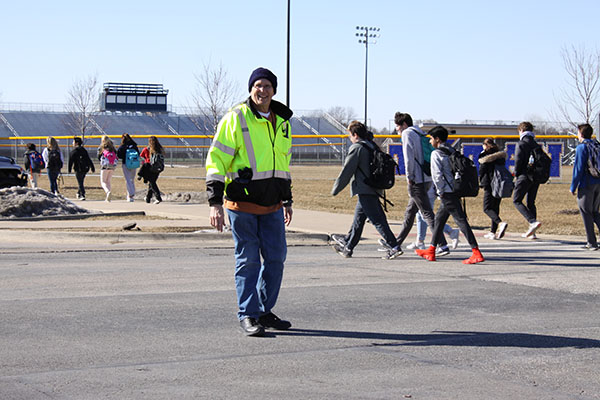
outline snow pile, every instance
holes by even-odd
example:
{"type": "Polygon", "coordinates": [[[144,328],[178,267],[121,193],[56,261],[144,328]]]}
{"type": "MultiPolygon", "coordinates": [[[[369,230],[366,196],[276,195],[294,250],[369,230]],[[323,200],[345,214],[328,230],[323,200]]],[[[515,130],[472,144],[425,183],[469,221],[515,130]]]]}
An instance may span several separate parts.
{"type": "Polygon", "coordinates": [[[91,213],[87,210],[79,207],[70,201],[61,196],[57,196],[43,189],[32,189],[24,187],[12,187],[10,188],[0,189],[0,217],[9,218],[14,218],[44,216],[68,215],[77,214],[84,214],[91,213]]]}
{"type": "Polygon", "coordinates": [[[200,204],[207,203],[208,199],[208,192],[177,192],[175,193],[163,194],[162,196],[164,201],[176,202],[193,203],[198,203],[200,204]]]}

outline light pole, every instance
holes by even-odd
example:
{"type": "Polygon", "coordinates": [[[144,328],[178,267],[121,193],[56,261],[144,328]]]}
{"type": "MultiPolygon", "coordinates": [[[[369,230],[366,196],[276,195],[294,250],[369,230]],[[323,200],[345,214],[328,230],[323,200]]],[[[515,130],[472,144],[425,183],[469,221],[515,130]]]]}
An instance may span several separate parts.
{"type": "Polygon", "coordinates": [[[367,94],[368,68],[368,44],[376,44],[376,39],[380,37],[379,30],[380,32],[380,28],[375,27],[357,26],[355,36],[358,37],[358,43],[365,44],[365,112],[364,114],[365,126],[367,126],[367,94]]]}
{"type": "Polygon", "coordinates": [[[289,109],[290,105],[290,1],[292,0],[288,0],[287,3],[287,47],[286,70],[286,104],[289,109]]]}

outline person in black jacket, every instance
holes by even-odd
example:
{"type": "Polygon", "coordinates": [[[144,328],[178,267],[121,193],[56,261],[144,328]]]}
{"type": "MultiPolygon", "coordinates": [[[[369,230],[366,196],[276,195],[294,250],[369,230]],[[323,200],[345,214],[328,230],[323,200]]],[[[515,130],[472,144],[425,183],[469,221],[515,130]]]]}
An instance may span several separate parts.
{"type": "MultiPolygon", "coordinates": [[[[123,175],[125,179],[126,183],[127,193],[127,202],[134,202],[135,190],[135,179],[137,167],[128,168],[126,160],[127,156],[127,150],[132,149],[136,151],[138,155],[138,158],[140,152],[136,143],[130,136],[129,134],[125,133],[122,136],[121,144],[117,150],[117,155],[120,160],[122,160],[122,165],[123,175]]],[[[139,164],[139,157],[138,161],[139,164]]]]}
{"type": "Polygon", "coordinates": [[[491,184],[496,165],[505,166],[507,157],[507,153],[499,150],[497,145],[492,138],[486,138],[482,146],[484,151],[480,153],[478,157],[479,165],[479,186],[484,190],[483,205],[483,212],[491,218],[491,231],[483,237],[490,239],[499,239],[503,237],[507,227],[507,223],[502,221],[499,215],[501,198],[497,198],[492,195],[492,189],[491,184]]]}
{"type": "Polygon", "coordinates": [[[71,173],[72,169],[74,169],[78,185],[77,200],[85,200],[85,193],[84,180],[86,175],[90,169],[95,173],[95,168],[87,150],[83,147],[83,143],[81,137],[74,137],[73,142],[73,150],[70,152],[68,166],[68,173],[71,173]]]}
{"type": "Polygon", "coordinates": [[[27,150],[24,155],[24,167],[26,171],[28,171],[29,180],[32,188],[34,189],[38,187],[37,182],[43,167],[32,167],[31,159],[31,155],[36,153],[40,154],[36,150],[36,145],[33,143],[26,144],[27,150]]]}
{"type": "Polygon", "coordinates": [[[535,140],[535,136],[533,132],[533,125],[529,122],[521,122],[518,126],[518,130],[520,139],[516,146],[515,153],[515,172],[516,180],[513,195],[513,202],[516,208],[529,223],[528,230],[521,236],[536,239],[535,231],[542,225],[537,219],[537,210],[535,205],[539,184],[534,182],[532,178],[529,174],[529,165],[533,163],[533,149],[539,146],[535,140]],[[523,204],[524,197],[527,196],[527,205],[523,204]]]}

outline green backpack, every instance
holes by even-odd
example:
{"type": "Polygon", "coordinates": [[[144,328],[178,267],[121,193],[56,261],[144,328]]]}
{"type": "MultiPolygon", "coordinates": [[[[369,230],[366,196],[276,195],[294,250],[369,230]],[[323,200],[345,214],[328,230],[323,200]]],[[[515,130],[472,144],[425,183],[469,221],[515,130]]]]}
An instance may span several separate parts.
{"type": "Polygon", "coordinates": [[[419,164],[415,157],[415,160],[420,166],[422,170],[426,175],[431,176],[431,154],[435,149],[430,143],[429,138],[425,135],[423,135],[417,132],[420,136],[422,149],[423,159],[423,165],[419,164]]]}

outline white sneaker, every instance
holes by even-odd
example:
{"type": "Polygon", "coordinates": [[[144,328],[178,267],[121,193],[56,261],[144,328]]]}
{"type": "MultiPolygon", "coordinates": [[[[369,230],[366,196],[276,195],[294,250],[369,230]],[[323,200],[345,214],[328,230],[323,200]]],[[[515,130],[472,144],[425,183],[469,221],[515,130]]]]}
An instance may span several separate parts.
{"type": "Polygon", "coordinates": [[[505,222],[501,222],[498,227],[498,229],[496,233],[496,239],[500,239],[504,237],[507,227],[508,224],[505,222]]]}
{"type": "Polygon", "coordinates": [[[445,256],[450,254],[448,247],[442,248],[443,247],[440,247],[436,248],[435,256],[438,257],[445,256]]]}
{"type": "Polygon", "coordinates": [[[524,233],[520,236],[523,238],[528,238],[533,240],[537,239],[537,237],[535,233],[532,234],[528,236],[527,233],[524,233]]]}
{"type": "Polygon", "coordinates": [[[413,250],[416,249],[425,249],[425,245],[424,242],[420,241],[415,241],[417,242],[409,243],[411,244],[407,245],[407,249],[413,250]]]}
{"type": "Polygon", "coordinates": [[[456,249],[458,246],[459,242],[459,238],[460,230],[458,229],[453,229],[451,233],[450,232],[451,243],[451,247],[452,249],[456,249]]]}
{"type": "Polygon", "coordinates": [[[134,201],[133,197],[132,197],[128,195],[127,196],[127,202],[134,202],[134,201]]]}
{"type": "Polygon", "coordinates": [[[160,200],[156,200],[155,199],[154,204],[159,204],[162,202],[160,200]]]}
{"type": "Polygon", "coordinates": [[[492,232],[488,232],[488,233],[484,235],[484,238],[492,240],[495,240],[497,235],[492,232]]]}
{"type": "Polygon", "coordinates": [[[111,192],[109,192],[111,191],[107,192],[105,201],[108,202],[112,201],[111,200],[111,192]]]}
{"type": "Polygon", "coordinates": [[[525,237],[529,237],[535,234],[536,230],[541,226],[541,222],[537,221],[535,221],[531,223],[530,222],[528,231],[525,233],[525,237]]]}

